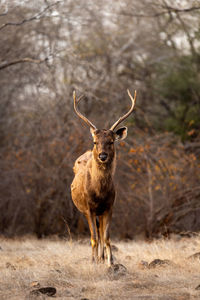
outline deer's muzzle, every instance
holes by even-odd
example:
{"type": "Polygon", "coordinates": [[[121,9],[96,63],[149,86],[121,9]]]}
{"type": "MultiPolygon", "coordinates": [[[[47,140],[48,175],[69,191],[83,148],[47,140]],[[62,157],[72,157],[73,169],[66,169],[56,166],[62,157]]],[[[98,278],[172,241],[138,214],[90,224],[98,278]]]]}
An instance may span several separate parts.
{"type": "Polygon", "coordinates": [[[108,154],[104,152],[101,152],[99,155],[99,159],[103,162],[107,160],[108,156],[108,154]]]}

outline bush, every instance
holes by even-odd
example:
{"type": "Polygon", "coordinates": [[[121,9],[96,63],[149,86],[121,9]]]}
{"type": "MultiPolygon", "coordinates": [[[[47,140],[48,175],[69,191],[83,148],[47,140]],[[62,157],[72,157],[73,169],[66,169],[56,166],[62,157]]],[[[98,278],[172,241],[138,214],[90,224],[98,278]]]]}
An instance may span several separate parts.
{"type": "Polygon", "coordinates": [[[156,78],[155,88],[158,94],[161,99],[161,103],[168,108],[168,113],[166,118],[164,122],[164,129],[171,131],[177,134],[181,137],[182,141],[194,139],[198,135],[198,131],[200,128],[200,96],[199,73],[199,66],[192,56],[183,56],[179,58],[174,58],[171,62],[167,61],[163,67],[159,66],[157,70],[158,74],[156,78]]]}

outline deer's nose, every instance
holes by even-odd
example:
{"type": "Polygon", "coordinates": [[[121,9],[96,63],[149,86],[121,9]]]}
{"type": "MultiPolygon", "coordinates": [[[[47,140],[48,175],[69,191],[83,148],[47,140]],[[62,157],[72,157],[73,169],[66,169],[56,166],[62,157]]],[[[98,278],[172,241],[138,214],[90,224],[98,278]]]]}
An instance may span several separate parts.
{"type": "Polygon", "coordinates": [[[99,157],[101,161],[105,161],[107,159],[108,155],[107,153],[103,152],[102,151],[99,155],[99,157]]]}

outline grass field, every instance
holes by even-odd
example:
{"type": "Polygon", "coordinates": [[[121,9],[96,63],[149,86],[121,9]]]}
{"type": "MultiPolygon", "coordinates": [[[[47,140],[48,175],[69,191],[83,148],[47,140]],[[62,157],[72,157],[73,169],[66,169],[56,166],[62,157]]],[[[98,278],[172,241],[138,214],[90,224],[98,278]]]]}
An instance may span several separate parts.
{"type": "Polygon", "coordinates": [[[33,238],[16,239],[12,240],[10,239],[0,238],[0,299],[46,299],[50,297],[37,291],[41,287],[52,287],[56,288],[56,293],[53,297],[60,299],[131,299],[173,300],[200,299],[200,290],[196,289],[200,282],[200,256],[189,260],[188,257],[200,251],[200,236],[197,237],[166,240],[156,240],[152,242],[138,241],[120,242],[114,241],[115,248],[112,250],[115,257],[115,264],[119,264],[117,269],[110,269],[105,265],[101,264],[97,265],[90,263],[91,252],[89,240],[71,241],[60,240],[55,238],[51,239],[37,240],[33,238]],[[161,259],[150,264],[155,259],[161,259]]]}

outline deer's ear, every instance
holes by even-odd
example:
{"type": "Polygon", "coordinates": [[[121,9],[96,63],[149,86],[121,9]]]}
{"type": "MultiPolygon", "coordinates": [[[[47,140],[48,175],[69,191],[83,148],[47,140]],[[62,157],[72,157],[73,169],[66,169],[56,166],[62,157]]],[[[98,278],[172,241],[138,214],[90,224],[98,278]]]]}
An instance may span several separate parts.
{"type": "Polygon", "coordinates": [[[117,141],[118,140],[122,140],[126,138],[128,129],[126,128],[128,127],[122,127],[118,129],[115,133],[115,140],[117,141]]]}

